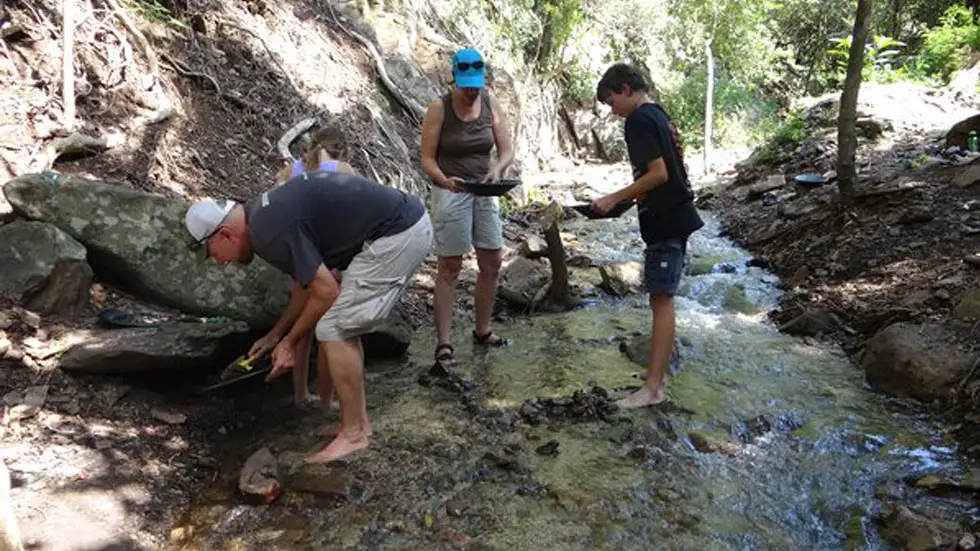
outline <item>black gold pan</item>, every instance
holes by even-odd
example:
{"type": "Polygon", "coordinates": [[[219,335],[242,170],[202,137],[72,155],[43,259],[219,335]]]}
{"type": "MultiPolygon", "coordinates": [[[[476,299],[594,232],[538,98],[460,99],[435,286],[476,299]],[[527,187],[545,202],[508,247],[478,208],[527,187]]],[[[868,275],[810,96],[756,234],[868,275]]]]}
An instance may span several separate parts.
{"type": "Polygon", "coordinates": [[[595,211],[591,203],[570,205],[575,211],[590,219],[601,219],[616,218],[620,216],[630,209],[634,205],[634,201],[624,201],[619,203],[608,212],[604,214],[595,211]]]}

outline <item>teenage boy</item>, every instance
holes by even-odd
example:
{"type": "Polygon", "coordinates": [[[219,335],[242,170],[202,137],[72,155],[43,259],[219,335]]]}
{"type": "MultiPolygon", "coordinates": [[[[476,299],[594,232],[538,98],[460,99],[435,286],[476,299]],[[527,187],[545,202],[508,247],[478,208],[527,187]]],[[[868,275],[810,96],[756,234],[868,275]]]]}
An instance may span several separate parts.
{"type": "Polygon", "coordinates": [[[674,295],[681,279],[688,237],[704,225],[693,202],[693,196],[683,159],[682,142],[675,126],[663,108],[649,97],[649,88],[641,72],[629,65],[620,63],[610,67],[598,82],[596,93],[597,99],[609,106],[615,114],[625,119],[625,138],[633,171],[634,183],[594,201],[593,208],[603,214],[622,201],[637,201],[641,237],[646,245],[644,268],[644,284],[653,316],[650,355],[644,387],[616,403],[620,408],[640,408],[659,404],[667,400],[665,374],[673,349],[675,329],[674,295]]]}

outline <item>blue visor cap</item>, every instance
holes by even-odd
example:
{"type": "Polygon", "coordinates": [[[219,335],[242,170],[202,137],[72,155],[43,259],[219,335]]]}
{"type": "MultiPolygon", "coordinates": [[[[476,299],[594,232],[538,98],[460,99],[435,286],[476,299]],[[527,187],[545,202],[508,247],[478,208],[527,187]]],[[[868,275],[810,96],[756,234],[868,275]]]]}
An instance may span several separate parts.
{"type": "Polygon", "coordinates": [[[452,61],[452,71],[455,85],[460,88],[481,88],[485,86],[485,80],[486,66],[482,56],[476,49],[464,49],[454,53],[452,61]]]}

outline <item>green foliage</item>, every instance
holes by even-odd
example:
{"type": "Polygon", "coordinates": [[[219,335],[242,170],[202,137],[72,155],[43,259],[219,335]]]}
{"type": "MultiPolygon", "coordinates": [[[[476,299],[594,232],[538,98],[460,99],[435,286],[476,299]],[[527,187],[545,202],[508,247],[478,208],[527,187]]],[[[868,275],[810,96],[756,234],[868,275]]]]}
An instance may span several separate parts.
{"type": "MultiPolygon", "coordinates": [[[[511,53],[542,72],[552,69],[560,59],[562,50],[573,34],[576,28],[584,19],[582,0],[509,0],[506,4],[507,12],[495,17],[495,37],[507,45],[511,53]]],[[[484,10],[489,14],[496,13],[497,7],[489,0],[484,0],[484,10]]]]}
{"type": "MultiPolygon", "coordinates": [[[[843,84],[856,4],[853,0],[602,0],[478,0],[494,7],[485,12],[498,14],[498,35],[540,71],[556,76],[567,101],[580,104],[592,99],[595,83],[607,65],[624,60],[635,65],[651,77],[655,92],[677,123],[686,142],[696,147],[703,143],[706,90],[706,62],[709,44],[715,63],[714,144],[721,147],[766,143],[763,153],[777,158],[801,140],[806,129],[797,114],[785,115],[794,98],[834,91],[843,84]]],[[[928,83],[946,79],[963,65],[971,50],[980,51],[980,30],[965,0],[903,0],[874,2],[869,43],[865,47],[864,82],[888,82],[911,79],[928,83]]]]}
{"type": "MultiPolygon", "coordinates": [[[[896,80],[898,75],[896,68],[896,62],[901,51],[907,44],[890,37],[877,35],[864,46],[864,61],[862,71],[862,80],[866,82],[886,82],[896,80]]],[[[831,78],[836,85],[842,85],[845,76],[853,37],[849,35],[841,38],[832,39],[833,46],[827,51],[827,57],[830,64],[831,78]]]]}
{"type": "Polygon", "coordinates": [[[568,101],[574,104],[583,104],[588,102],[593,99],[595,92],[595,84],[600,76],[595,74],[580,63],[573,62],[564,68],[560,76],[562,83],[562,87],[564,98],[568,101]]]}
{"type": "Polygon", "coordinates": [[[126,5],[132,10],[145,20],[164,24],[175,28],[188,29],[188,25],[173,16],[169,8],[159,2],[159,0],[127,0],[126,5]]]}
{"type": "Polygon", "coordinates": [[[806,123],[798,111],[794,111],[776,123],[776,119],[768,119],[764,124],[770,128],[763,128],[762,132],[770,134],[767,140],[753,155],[755,161],[763,163],[775,163],[784,161],[789,159],[793,152],[807,136],[808,131],[806,123]]]}
{"type": "MultiPolygon", "coordinates": [[[[766,138],[768,133],[759,134],[755,129],[776,115],[778,107],[774,102],[766,100],[757,88],[736,81],[724,75],[716,79],[713,123],[714,129],[713,144],[722,147],[735,146],[756,143],[766,138]]],[[[665,87],[662,94],[662,102],[674,121],[686,144],[690,144],[692,148],[698,148],[703,142],[705,108],[707,89],[706,68],[700,67],[690,71],[686,77],[673,86],[665,87]]]]}
{"type": "Polygon", "coordinates": [[[976,23],[972,12],[964,6],[953,6],[946,11],[942,17],[940,26],[929,30],[925,34],[921,50],[917,58],[916,70],[920,75],[936,77],[947,82],[952,73],[963,66],[970,51],[980,51],[980,27],[976,23]]]}
{"type": "MultiPolygon", "coordinates": [[[[504,44],[510,55],[516,59],[522,59],[526,50],[532,45],[536,45],[538,36],[543,32],[541,23],[534,13],[532,0],[508,0],[504,5],[505,11],[492,18],[495,44],[504,44]]],[[[454,19],[463,21],[472,8],[465,2],[455,2],[454,7],[454,19]]],[[[489,16],[495,14],[496,6],[489,0],[482,0],[483,11],[489,16]]]]}
{"type": "Polygon", "coordinates": [[[582,0],[537,0],[537,15],[543,21],[545,26],[551,26],[551,45],[552,51],[556,51],[569,40],[576,26],[583,21],[583,5],[582,0]]]}

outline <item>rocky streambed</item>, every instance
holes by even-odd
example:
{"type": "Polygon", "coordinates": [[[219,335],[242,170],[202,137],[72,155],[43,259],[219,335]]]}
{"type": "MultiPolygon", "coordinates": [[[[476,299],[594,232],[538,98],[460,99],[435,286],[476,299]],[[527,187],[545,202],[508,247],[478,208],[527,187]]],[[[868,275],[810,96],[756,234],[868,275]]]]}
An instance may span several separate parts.
{"type": "MultiPolygon", "coordinates": [[[[762,314],[778,300],[774,277],[752,265],[748,255],[720,237],[714,220],[691,243],[692,269],[678,301],[678,360],[672,368],[671,403],[655,410],[619,412],[608,401],[638,384],[641,367],[629,358],[642,358],[649,313],[641,296],[599,301],[573,312],[512,320],[498,328],[516,341],[510,348],[486,351],[459,346],[459,369],[451,374],[429,372],[432,336],[420,330],[410,348],[411,361],[374,365],[368,375],[368,399],[376,433],[371,448],[344,464],[311,467],[300,460],[321,441],[312,433],[323,420],[310,416],[256,425],[234,441],[239,454],[174,527],[173,545],[185,549],[513,549],[934,549],[973,548],[973,495],[978,473],[961,464],[941,421],[910,403],[884,397],[868,388],[863,375],[839,349],[779,333],[762,314]],[[248,502],[236,491],[237,467],[247,454],[265,445],[277,459],[283,494],[271,505],[248,502]]],[[[631,215],[615,221],[569,223],[568,228],[595,258],[634,260],[622,245],[633,236],[631,215]]],[[[463,343],[467,328],[459,327],[458,341],[463,343]]]]}

